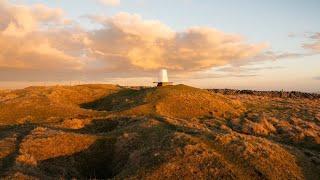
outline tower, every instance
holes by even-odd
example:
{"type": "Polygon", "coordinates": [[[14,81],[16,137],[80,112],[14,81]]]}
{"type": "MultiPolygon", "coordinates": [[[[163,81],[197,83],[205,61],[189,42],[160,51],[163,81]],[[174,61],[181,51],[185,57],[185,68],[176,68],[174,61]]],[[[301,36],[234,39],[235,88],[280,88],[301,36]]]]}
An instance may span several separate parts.
{"type": "Polygon", "coordinates": [[[158,80],[158,82],[153,82],[158,84],[157,85],[158,87],[170,85],[173,83],[171,82],[169,82],[168,78],[168,74],[166,69],[161,69],[159,73],[158,80]]]}

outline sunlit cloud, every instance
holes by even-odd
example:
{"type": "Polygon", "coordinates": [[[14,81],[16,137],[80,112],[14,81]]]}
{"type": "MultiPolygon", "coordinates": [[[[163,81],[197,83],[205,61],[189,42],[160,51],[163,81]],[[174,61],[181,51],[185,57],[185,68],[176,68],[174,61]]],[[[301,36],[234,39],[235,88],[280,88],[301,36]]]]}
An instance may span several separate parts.
{"type": "Polygon", "coordinates": [[[104,5],[109,6],[116,6],[120,5],[120,0],[97,0],[98,2],[104,5]]]}
{"type": "Polygon", "coordinates": [[[0,9],[2,21],[0,23],[0,68],[35,69],[58,69],[62,68],[77,69],[81,68],[81,63],[75,54],[80,52],[74,53],[75,49],[67,48],[67,44],[71,45],[76,40],[72,38],[77,33],[72,30],[68,32],[63,28],[58,27],[65,27],[69,20],[64,18],[62,10],[58,9],[52,9],[42,5],[24,6],[11,4],[6,1],[1,1],[0,9]],[[66,44],[65,46],[59,46],[62,44],[66,44]]]}
{"type": "Polygon", "coordinates": [[[93,56],[106,62],[117,71],[122,71],[126,69],[155,70],[162,68],[166,68],[175,71],[200,71],[214,67],[246,60],[257,55],[269,46],[265,43],[253,44],[249,44],[240,35],[229,34],[212,28],[204,27],[192,27],[180,32],[173,31],[171,28],[158,21],[143,20],[139,15],[124,13],[120,13],[112,17],[91,17],[92,20],[103,25],[103,28],[89,33],[89,38],[91,41],[90,48],[93,56]],[[125,67],[117,66],[119,62],[126,65],[125,67]]]}
{"type": "MultiPolygon", "coordinates": [[[[148,77],[161,68],[168,68],[173,76],[216,77],[221,75],[211,75],[207,73],[213,68],[229,65],[235,67],[262,61],[299,57],[302,54],[288,53],[276,53],[268,50],[270,45],[264,43],[249,43],[241,35],[228,33],[209,27],[193,26],[177,32],[167,25],[157,20],[145,20],[139,15],[122,12],[111,16],[87,16],[92,22],[100,26],[96,29],[87,30],[64,16],[64,12],[60,9],[50,8],[41,4],[29,6],[12,4],[6,1],[0,1],[0,15],[2,19],[0,23],[0,65],[1,71],[0,80],[13,81],[22,81],[24,77],[34,81],[63,79],[65,80],[81,78],[88,79],[118,78],[133,77],[148,77]]],[[[230,71],[230,76],[242,77],[256,75],[253,73],[239,74],[230,71]]]]}

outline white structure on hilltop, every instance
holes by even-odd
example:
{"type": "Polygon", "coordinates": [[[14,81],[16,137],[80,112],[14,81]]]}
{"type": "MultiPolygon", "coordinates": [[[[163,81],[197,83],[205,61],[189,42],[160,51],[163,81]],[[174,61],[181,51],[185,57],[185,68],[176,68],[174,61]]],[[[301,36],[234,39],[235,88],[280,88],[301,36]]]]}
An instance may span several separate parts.
{"type": "Polygon", "coordinates": [[[166,69],[161,69],[159,73],[158,82],[169,82],[168,79],[168,74],[166,69]]]}
{"type": "Polygon", "coordinates": [[[158,87],[162,86],[171,85],[172,83],[173,82],[169,82],[168,78],[168,74],[166,69],[161,69],[159,73],[158,80],[158,82],[153,82],[158,84],[157,85],[158,87]]]}

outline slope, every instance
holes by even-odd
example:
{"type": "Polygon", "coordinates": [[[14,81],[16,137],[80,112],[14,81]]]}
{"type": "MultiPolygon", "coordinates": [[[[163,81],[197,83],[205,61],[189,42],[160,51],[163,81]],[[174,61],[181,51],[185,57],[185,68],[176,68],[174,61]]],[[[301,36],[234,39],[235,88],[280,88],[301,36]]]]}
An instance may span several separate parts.
{"type": "Polygon", "coordinates": [[[215,117],[230,118],[240,116],[238,115],[245,110],[240,101],[233,100],[219,94],[214,94],[204,90],[182,85],[178,85],[174,86],[166,86],[158,88],[149,88],[138,90],[127,89],[90,103],[84,104],[83,107],[98,110],[103,110],[115,112],[121,115],[156,115],[190,119],[198,117],[215,117]]]}

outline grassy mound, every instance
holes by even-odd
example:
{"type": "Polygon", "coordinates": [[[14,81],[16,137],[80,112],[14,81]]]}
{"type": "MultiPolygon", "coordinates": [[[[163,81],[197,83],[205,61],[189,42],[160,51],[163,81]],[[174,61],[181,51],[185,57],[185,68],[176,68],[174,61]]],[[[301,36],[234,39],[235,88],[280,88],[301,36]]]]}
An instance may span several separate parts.
{"type": "Polygon", "coordinates": [[[76,115],[85,115],[93,113],[79,107],[80,104],[92,101],[117,91],[121,88],[113,85],[82,85],[80,86],[62,86],[40,87],[31,87],[20,90],[11,91],[7,93],[0,93],[0,125],[15,124],[22,124],[26,122],[30,122],[37,123],[54,121],[54,120],[68,117],[72,117],[76,115]]]}
{"type": "Polygon", "coordinates": [[[154,88],[149,88],[141,90],[137,90],[127,89],[111,95],[97,101],[86,104],[82,107],[91,108],[98,110],[116,111],[120,114],[133,115],[148,115],[148,114],[190,119],[196,117],[215,117],[230,118],[238,116],[244,109],[241,103],[218,94],[214,94],[207,91],[183,85],[178,85],[174,86],[169,86],[154,88]]]}

